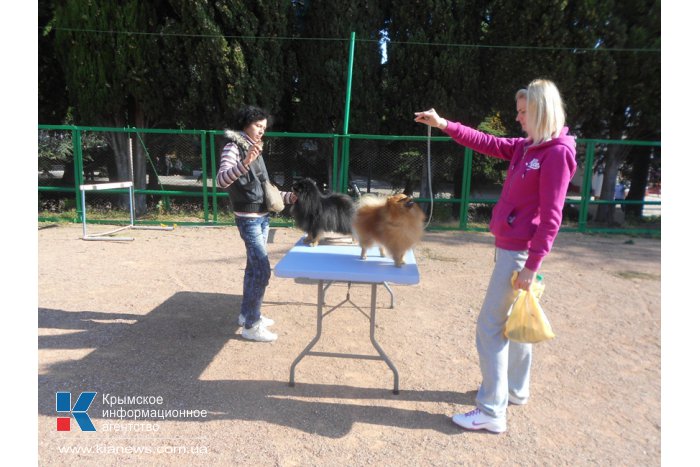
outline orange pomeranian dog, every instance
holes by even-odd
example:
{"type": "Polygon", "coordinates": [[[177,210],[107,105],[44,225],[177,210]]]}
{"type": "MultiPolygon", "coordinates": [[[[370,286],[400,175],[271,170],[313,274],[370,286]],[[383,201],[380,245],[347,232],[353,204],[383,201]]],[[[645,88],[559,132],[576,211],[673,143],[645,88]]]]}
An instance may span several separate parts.
{"type": "Polygon", "coordinates": [[[404,265],[404,254],[420,240],[423,234],[423,222],[425,218],[424,212],[420,208],[411,198],[403,194],[398,194],[385,198],[378,198],[370,195],[361,198],[352,224],[361,247],[361,258],[366,260],[367,250],[376,243],[379,243],[380,253],[383,258],[387,249],[394,261],[396,267],[404,265]]]}

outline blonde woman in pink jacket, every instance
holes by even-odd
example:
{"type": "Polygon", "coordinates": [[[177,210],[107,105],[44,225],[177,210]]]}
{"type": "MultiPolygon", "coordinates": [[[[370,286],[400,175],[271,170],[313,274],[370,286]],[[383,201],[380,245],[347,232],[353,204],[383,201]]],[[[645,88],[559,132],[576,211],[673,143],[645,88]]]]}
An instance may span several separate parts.
{"type": "Polygon", "coordinates": [[[498,433],[506,431],[506,410],[508,403],[522,405],[528,402],[532,345],[512,342],[504,337],[503,329],[516,293],[516,289],[529,289],[560,228],[567,189],[576,169],[575,152],[575,140],[564,125],[565,119],[564,107],[558,89],[551,81],[538,79],[516,93],[517,119],[527,138],[499,138],[442,118],[433,109],[415,113],[415,121],[441,129],[458,143],[486,155],[508,160],[510,164],[501,195],[493,210],[489,228],[495,237],[496,259],[487,291],[477,322],[476,341],[482,376],[482,381],[476,397],[476,409],[458,414],[453,417],[454,423],[469,430],[486,430],[498,433]],[[514,271],[519,272],[513,288],[510,281],[514,271]]]}

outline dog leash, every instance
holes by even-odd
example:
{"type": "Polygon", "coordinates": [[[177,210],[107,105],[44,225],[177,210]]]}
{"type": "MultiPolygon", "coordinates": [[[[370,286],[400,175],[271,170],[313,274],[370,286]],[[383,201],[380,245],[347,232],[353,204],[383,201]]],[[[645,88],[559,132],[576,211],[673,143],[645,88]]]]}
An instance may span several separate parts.
{"type": "Polygon", "coordinates": [[[428,220],[424,227],[426,231],[432,219],[434,203],[433,196],[432,186],[431,161],[431,131],[432,127],[429,125],[427,125],[427,169],[428,185],[430,200],[430,212],[428,220]]]}

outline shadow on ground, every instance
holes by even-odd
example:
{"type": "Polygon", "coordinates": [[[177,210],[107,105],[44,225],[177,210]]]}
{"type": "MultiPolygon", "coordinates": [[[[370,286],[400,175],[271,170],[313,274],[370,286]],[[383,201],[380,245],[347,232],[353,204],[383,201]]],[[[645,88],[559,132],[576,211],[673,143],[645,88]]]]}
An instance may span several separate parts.
{"type": "MultiPolygon", "coordinates": [[[[387,389],[362,388],[339,385],[298,384],[293,389],[285,381],[236,380],[214,381],[199,380],[200,376],[231,338],[233,310],[238,309],[241,296],[180,291],[145,316],[128,314],[87,311],[78,312],[39,308],[38,327],[63,330],[59,335],[39,336],[38,349],[95,349],[83,358],[49,365],[39,379],[39,414],[55,417],[55,392],[60,391],[94,391],[98,394],[88,413],[96,424],[101,421],[102,410],[118,408],[102,404],[103,393],[118,396],[162,396],[166,404],[160,407],[144,406],[137,408],[194,409],[206,409],[209,415],[204,419],[184,419],[188,421],[235,420],[260,420],[332,438],[342,437],[348,433],[356,422],[415,429],[430,429],[449,434],[457,434],[462,431],[450,423],[445,415],[383,405],[339,402],[356,400],[419,401],[463,404],[474,399],[475,394],[444,391],[419,391],[403,390],[397,396],[387,389]],[[336,402],[311,401],[304,398],[324,398],[340,400],[336,402]]],[[[242,356],[236,359],[236,364],[246,364],[242,356]]]]}

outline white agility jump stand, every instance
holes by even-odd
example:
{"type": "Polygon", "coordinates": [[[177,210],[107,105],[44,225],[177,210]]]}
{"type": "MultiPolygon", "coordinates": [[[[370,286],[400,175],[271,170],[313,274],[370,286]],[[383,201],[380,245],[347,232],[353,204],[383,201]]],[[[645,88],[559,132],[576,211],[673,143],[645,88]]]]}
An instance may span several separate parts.
{"type": "MultiPolygon", "coordinates": [[[[126,182],[104,183],[98,184],[80,185],[82,206],[83,235],[82,240],[89,240],[124,241],[133,241],[134,237],[115,237],[110,235],[126,229],[145,230],[159,230],[172,231],[174,227],[160,226],[138,226],[134,225],[134,185],[132,181],[126,182]],[[85,191],[96,191],[114,189],[120,189],[123,188],[129,188],[129,203],[130,221],[129,225],[105,232],[92,234],[87,234],[86,210],[85,191]]],[[[133,180],[133,163],[132,140],[130,136],[129,141],[129,167],[132,180],[133,180]]]]}
{"type": "Polygon", "coordinates": [[[103,240],[126,241],[133,241],[134,237],[120,237],[108,236],[120,231],[128,229],[145,230],[164,230],[171,231],[174,227],[148,226],[138,226],[134,225],[134,216],[133,201],[134,197],[133,182],[117,182],[115,183],[106,183],[100,184],[80,185],[83,211],[82,213],[83,229],[83,240],[103,240]],[[87,231],[85,193],[87,191],[95,191],[113,189],[119,189],[122,188],[129,188],[129,203],[130,221],[129,225],[105,232],[90,234],[87,231]]]}

